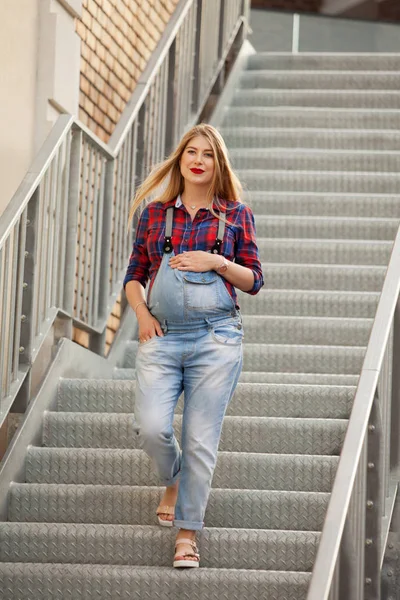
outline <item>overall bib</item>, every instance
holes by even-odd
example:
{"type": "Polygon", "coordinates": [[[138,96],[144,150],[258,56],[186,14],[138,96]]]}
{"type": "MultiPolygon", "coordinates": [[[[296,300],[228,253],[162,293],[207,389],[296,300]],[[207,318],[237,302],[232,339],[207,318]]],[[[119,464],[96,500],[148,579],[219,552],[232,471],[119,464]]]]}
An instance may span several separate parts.
{"type": "MultiPolygon", "coordinates": [[[[151,457],[163,485],[172,485],[179,477],[179,491],[175,511],[174,525],[180,528],[196,530],[202,528],[216,460],[223,419],[228,404],[235,390],[242,366],[242,342],[243,334],[241,318],[222,279],[215,271],[195,272],[180,271],[169,266],[169,260],[173,253],[171,237],[174,207],[167,209],[164,253],[160,267],[148,297],[148,308],[161,325],[165,337],[155,336],[139,346],[136,362],[137,380],[135,406],[135,420],[141,448],[151,457]],[[181,430],[179,446],[173,430],[174,409],[183,390],[184,404],[182,417],[177,419],[177,431],[181,430]]],[[[217,240],[211,252],[219,252],[223,236],[224,224],[221,220],[217,240]]]]}

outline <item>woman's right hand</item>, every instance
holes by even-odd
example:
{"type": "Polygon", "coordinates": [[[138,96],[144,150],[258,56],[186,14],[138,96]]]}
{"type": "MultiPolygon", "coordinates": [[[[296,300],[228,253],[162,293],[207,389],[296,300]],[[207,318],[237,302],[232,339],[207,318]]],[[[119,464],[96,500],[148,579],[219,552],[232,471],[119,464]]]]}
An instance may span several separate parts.
{"type": "Polygon", "coordinates": [[[137,307],[136,315],[138,320],[139,332],[138,338],[140,343],[146,342],[156,335],[163,337],[164,335],[159,322],[149,311],[146,305],[142,305],[137,307]]]}

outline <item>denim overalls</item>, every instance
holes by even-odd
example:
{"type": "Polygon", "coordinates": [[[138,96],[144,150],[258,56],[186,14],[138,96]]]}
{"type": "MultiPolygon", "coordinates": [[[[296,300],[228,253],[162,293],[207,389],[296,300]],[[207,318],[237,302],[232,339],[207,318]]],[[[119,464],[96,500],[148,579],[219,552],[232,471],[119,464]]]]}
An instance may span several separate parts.
{"type": "MultiPolygon", "coordinates": [[[[156,336],[139,346],[136,362],[137,381],[135,407],[135,419],[141,446],[154,462],[162,484],[169,486],[179,477],[179,490],[175,513],[174,525],[179,528],[196,530],[202,528],[214,470],[224,414],[236,387],[242,366],[242,340],[243,334],[241,318],[221,277],[214,270],[201,273],[182,271],[169,267],[169,260],[173,254],[171,237],[174,207],[167,209],[163,259],[148,298],[149,309],[160,323],[165,337],[156,336]],[[173,419],[175,407],[183,390],[184,397],[181,444],[180,448],[173,432],[173,419]]],[[[224,224],[221,220],[216,242],[212,252],[218,252],[223,238],[224,224]]]]}

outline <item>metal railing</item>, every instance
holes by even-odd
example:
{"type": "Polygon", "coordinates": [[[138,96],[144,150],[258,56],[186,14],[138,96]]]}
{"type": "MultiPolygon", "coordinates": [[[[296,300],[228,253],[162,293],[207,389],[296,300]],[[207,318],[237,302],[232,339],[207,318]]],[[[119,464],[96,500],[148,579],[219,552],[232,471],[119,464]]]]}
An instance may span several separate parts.
{"type": "Polygon", "coordinates": [[[396,238],[367,348],[334,484],[308,593],[307,600],[381,600],[381,568],[399,479],[400,447],[399,425],[400,417],[400,229],[396,238]]]}
{"type": "Polygon", "coordinates": [[[127,231],[127,217],[135,186],[155,163],[163,159],[187,128],[198,121],[215,83],[220,75],[229,52],[237,51],[245,37],[249,0],[181,0],[178,5],[108,144],[104,143],[71,115],[61,115],[28,173],[0,219],[0,427],[20,391],[25,387],[25,405],[29,398],[29,380],[31,369],[44,340],[59,317],[66,321],[71,332],[73,324],[89,333],[90,348],[104,354],[107,319],[120,291],[132,244],[132,236],[127,231]]]}

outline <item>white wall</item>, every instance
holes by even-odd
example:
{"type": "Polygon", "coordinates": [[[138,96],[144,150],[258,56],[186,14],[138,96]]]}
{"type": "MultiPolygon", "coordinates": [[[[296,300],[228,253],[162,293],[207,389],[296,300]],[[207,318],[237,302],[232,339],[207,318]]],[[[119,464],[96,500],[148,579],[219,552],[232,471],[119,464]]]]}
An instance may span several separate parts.
{"type": "Polygon", "coordinates": [[[0,215],[8,203],[26,171],[32,159],[35,122],[35,111],[38,23],[38,0],[1,0],[0,15],[0,182],[0,215]]]}
{"type": "Polygon", "coordinates": [[[75,18],[80,16],[82,0],[0,0],[0,205],[1,214],[21,182],[35,155],[43,143],[60,113],[65,112],[78,116],[79,104],[80,56],[80,39],[75,30],[75,18]]]}

